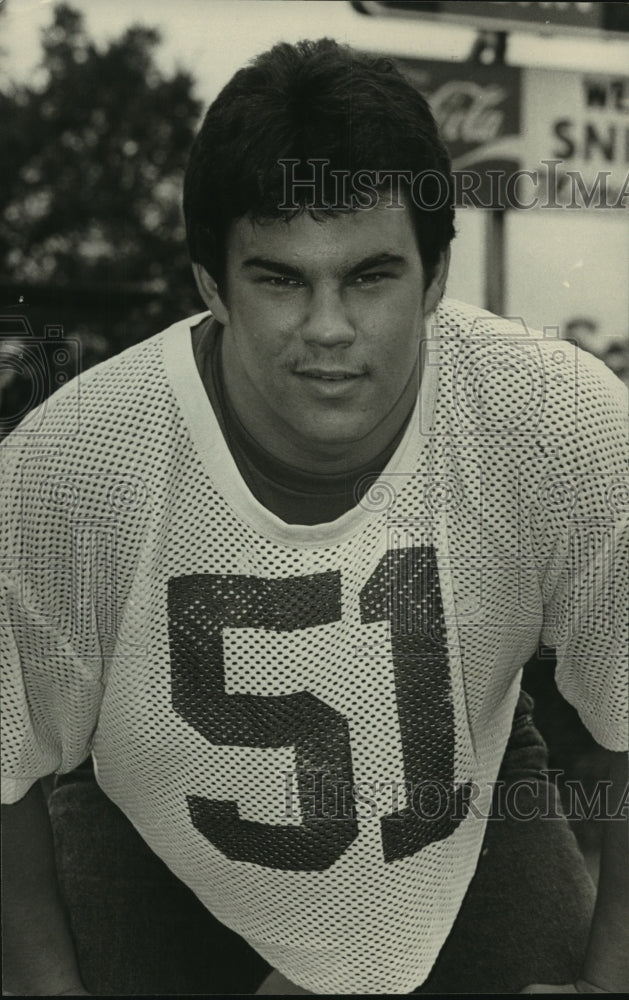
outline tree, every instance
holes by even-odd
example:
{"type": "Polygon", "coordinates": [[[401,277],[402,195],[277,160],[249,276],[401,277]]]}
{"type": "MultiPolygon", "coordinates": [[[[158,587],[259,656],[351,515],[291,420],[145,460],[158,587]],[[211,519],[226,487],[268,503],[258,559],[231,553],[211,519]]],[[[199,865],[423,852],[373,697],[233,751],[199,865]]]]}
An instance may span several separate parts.
{"type": "Polygon", "coordinates": [[[100,48],[87,36],[82,15],[66,3],[55,6],[52,23],[42,33],[42,60],[33,85],[14,85],[0,99],[0,268],[17,293],[21,286],[80,289],[102,286],[143,290],[144,302],[134,304],[132,295],[104,310],[86,308],[82,317],[69,310],[71,331],[80,333],[88,345],[99,343],[101,356],[148,336],[181,315],[200,310],[188,263],[180,202],[184,167],[202,105],[193,95],[193,77],[182,71],[166,76],[154,61],[161,35],[154,29],[136,25],[100,48]]]}

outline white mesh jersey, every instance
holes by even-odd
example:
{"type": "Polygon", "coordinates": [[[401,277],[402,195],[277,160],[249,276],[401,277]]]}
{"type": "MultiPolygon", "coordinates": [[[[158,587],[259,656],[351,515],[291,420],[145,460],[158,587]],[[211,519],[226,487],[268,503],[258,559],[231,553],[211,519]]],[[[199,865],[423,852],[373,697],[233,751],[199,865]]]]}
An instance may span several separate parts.
{"type": "Polygon", "coordinates": [[[312,526],[288,525],[261,506],[244,485],[219,429],[193,359],[189,319],[92,370],[57,393],[3,444],[2,575],[9,628],[5,645],[3,791],[8,801],[18,799],[38,776],[76,766],[92,751],[99,782],[153,848],[218,918],[241,934],[278,970],[313,992],[408,992],[424,981],[448,933],[477,864],[486,814],[517,699],[520,669],[540,642],[557,649],[559,686],[599,742],[614,750],[627,746],[626,592],[629,479],[624,388],[601,364],[569,345],[448,300],[437,309],[428,334],[420,400],[397,453],[357,506],[333,522],[312,526]]]}

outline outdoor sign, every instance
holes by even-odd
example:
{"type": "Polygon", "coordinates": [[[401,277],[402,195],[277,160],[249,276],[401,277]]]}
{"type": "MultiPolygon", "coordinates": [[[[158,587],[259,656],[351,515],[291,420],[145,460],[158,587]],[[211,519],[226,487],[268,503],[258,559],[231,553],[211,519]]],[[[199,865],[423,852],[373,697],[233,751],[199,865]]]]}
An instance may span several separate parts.
{"type": "Polygon", "coordinates": [[[396,62],[429,101],[451,155],[456,178],[456,205],[486,208],[629,208],[629,77],[552,70],[520,69],[515,67],[399,58],[396,62]]]}
{"type": "Polygon", "coordinates": [[[439,2],[439,12],[459,18],[463,16],[490,19],[495,26],[495,19],[508,21],[512,28],[515,22],[525,22],[528,26],[535,25],[589,28],[602,28],[604,3],[591,2],[585,3],[571,2],[556,2],[552,3],[536,2],[474,2],[474,0],[460,0],[460,2],[439,2]]]}
{"type": "Polygon", "coordinates": [[[454,0],[450,2],[423,2],[419,0],[365,0],[359,5],[364,12],[378,16],[387,15],[418,16],[490,30],[542,30],[549,33],[562,31],[621,33],[629,31],[629,3],[623,2],[515,2],[511,0],[488,2],[476,2],[472,0],[454,0]]]}
{"type": "MultiPolygon", "coordinates": [[[[527,70],[524,74],[522,97],[522,144],[521,159],[524,167],[540,172],[539,188],[547,185],[549,207],[553,207],[553,200],[565,208],[629,209],[629,77],[550,70],[527,70]]],[[[525,188],[531,182],[523,176],[521,187],[525,188]]]]}

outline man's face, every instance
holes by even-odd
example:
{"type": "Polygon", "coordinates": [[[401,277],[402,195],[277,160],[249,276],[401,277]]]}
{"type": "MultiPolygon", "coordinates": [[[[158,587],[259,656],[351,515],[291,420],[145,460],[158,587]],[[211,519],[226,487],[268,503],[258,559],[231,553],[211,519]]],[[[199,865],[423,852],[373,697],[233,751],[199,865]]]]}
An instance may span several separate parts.
{"type": "Polygon", "coordinates": [[[341,214],[318,221],[304,213],[287,222],[281,220],[258,223],[243,218],[232,225],[227,244],[225,293],[214,313],[225,326],[223,345],[224,379],[229,396],[243,424],[265,449],[290,464],[317,472],[356,467],[376,456],[393,439],[413,405],[419,385],[419,353],[426,314],[434,309],[440,294],[437,278],[430,290],[426,290],[422,265],[408,210],[379,206],[372,210],[341,214]]]}

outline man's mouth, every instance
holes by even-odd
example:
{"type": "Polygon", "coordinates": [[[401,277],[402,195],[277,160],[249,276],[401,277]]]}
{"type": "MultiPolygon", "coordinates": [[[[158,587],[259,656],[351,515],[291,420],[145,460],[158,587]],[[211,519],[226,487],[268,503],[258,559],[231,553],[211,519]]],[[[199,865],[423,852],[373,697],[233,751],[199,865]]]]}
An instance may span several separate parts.
{"type": "Polygon", "coordinates": [[[365,373],[352,371],[340,370],[310,369],[301,369],[295,373],[303,377],[328,381],[339,381],[356,379],[360,377],[365,373]]]}

